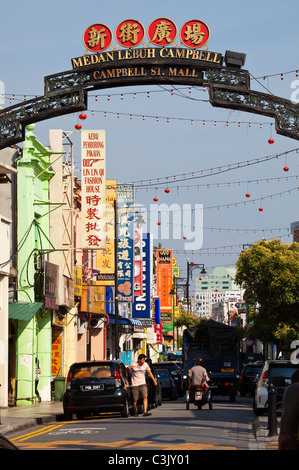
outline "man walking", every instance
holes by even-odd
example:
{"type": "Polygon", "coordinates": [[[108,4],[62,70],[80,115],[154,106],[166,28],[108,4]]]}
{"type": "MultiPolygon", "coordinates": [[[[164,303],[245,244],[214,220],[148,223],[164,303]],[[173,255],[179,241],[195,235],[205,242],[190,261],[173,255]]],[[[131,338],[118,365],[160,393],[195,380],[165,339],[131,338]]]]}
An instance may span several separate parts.
{"type": "Polygon", "coordinates": [[[131,387],[133,398],[133,415],[138,417],[137,408],[137,404],[140,392],[143,398],[143,416],[149,416],[152,414],[147,411],[148,407],[148,393],[146,381],[146,372],[153,381],[156,387],[157,383],[148,365],[145,361],[146,356],[143,354],[139,354],[137,362],[133,363],[127,367],[131,374],[131,387]]]}

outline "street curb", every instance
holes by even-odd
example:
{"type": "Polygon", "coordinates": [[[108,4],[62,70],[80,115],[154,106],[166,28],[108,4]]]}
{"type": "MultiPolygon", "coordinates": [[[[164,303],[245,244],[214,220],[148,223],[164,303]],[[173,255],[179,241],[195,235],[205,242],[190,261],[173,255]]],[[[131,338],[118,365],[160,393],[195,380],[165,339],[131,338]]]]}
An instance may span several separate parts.
{"type": "Polygon", "coordinates": [[[28,428],[33,427],[37,425],[44,424],[61,421],[63,420],[63,414],[60,414],[56,415],[51,415],[34,418],[32,418],[25,420],[20,420],[19,422],[15,422],[11,424],[6,423],[4,426],[0,425],[0,433],[5,436],[8,436],[16,432],[21,431],[28,428]]]}

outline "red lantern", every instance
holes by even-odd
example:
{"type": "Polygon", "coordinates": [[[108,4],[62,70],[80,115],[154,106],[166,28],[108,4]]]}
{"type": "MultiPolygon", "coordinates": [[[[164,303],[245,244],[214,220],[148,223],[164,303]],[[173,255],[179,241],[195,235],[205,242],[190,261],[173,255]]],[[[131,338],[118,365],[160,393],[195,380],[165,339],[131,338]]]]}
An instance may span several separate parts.
{"type": "Polygon", "coordinates": [[[274,143],[274,139],[272,138],[271,137],[268,141],[269,144],[273,144],[274,143]]]}
{"type": "Polygon", "coordinates": [[[79,130],[83,127],[79,124],[76,124],[75,127],[75,129],[79,130]]]}
{"type": "Polygon", "coordinates": [[[85,113],[81,113],[79,116],[79,119],[84,120],[87,118],[86,114],[85,113]]]}
{"type": "Polygon", "coordinates": [[[152,199],[156,202],[159,200],[157,199],[159,198],[155,197],[152,199]]]}
{"type": "Polygon", "coordinates": [[[161,222],[157,222],[157,225],[161,225],[161,222]]]}
{"type": "Polygon", "coordinates": [[[260,206],[259,211],[262,212],[263,210],[262,206],[261,208],[260,206]]]}
{"type": "Polygon", "coordinates": [[[169,187],[168,189],[167,187],[165,190],[165,193],[169,193],[170,191],[169,187]]]}
{"type": "Polygon", "coordinates": [[[246,196],[247,198],[250,197],[250,193],[246,193],[246,196]]]}
{"type": "Polygon", "coordinates": [[[188,236],[183,236],[183,240],[184,238],[186,241],[187,237],[188,236]]]}
{"type": "Polygon", "coordinates": [[[289,167],[286,166],[282,169],[286,172],[289,171],[289,167]]]}

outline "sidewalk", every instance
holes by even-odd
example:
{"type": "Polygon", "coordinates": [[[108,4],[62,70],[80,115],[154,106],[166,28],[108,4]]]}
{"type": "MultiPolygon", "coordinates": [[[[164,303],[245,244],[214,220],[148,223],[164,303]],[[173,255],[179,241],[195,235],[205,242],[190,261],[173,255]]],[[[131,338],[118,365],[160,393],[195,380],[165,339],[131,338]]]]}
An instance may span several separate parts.
{"type": "MultiPolygon", "coordinates": [[[[50,423],[64,420],[63,419],[63,409],[62,402],[56,402],[42,402],[37,404],[3,408],[0,409],[0,433],[9,439],[9,436],[14,433],[39,424],[50,423]]],[[[252,424],[251,450],[278,450],[278,436],[269,436],[268,425],[268,416],[256,417],[255,420],[252,424]]],[[[278,418],[277,432],[279,433],[279,428],[280,418],[278,418]]]]}
{"type": "Polygon", "coordinates": [[[7,437],[13,433],[38,424],[49,423],[64,419],[63,418],[63,409],[62,402],[49,401],[35,404],[15,406],[15,407],[0,408],[0,434],[1,434],[7,437]]]}
{"type": "Polygon", "coordinates": [[[279,431],[280,419],[278,416],[277,425],[277,436],[269,436],[268,421],[268,416],[262,416],[256,418],[253,424],[253,434],[256,441],[256,450],[278,450],[278,439],[279,431]]]}

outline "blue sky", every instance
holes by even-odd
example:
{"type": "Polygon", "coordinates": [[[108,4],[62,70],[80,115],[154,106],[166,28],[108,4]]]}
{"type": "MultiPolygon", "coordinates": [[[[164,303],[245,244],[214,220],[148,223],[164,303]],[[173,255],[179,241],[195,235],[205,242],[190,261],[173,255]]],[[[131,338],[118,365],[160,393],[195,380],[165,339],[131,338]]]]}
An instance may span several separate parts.
{"type": "MultiPolygon", "coordinates": [[[[235,0],[221,1],[152,1],[148,3],[140,1],[52,1],[48,3],[31,0],[25,2],[17,0],[2,5],[1,38],[1,67],[0,80],[4,82],[6,95],[13,94],[20,99],[25,95],[42,95],[44,76],[71,69],[71,58],[84,54],[82,36],[87,26],[98,22],[106,24],[113,32],[120,22],[129,18],[137,19],[147,28],[151,21],[159,17],[171,18],[179,29],[187,20],[196,19],[206,22],[210,29],[209,50],[225,54],[226,49],[246,53],[245,68],[255,77],[267,77],[251,82],[251,88],[261,91],[265,87],[273,94],[290,99],[292,82],[297,79],[294,70],[299,69],[298,44],[298,1],[258,1],[244,2],[235,0]]],[[[299,147],[299,142],[276,134],[273,120],[266,117],[212,107],[207,101],[207,93],[200,88],[183,89],[173,96],[159,86],[112,89],[110,101],[106,100],[109,90],[99,91],[97,103],[93,92],[89,98],[87,118],[83,128],[106,129],[107,147],[107,177],[123,182],[154,179],[186,173],[285,152],[299,147]],[[213,121],[203,126],[196,122],[191,126],[191,119],[213,121]],[[157,123],[155,116],[170,116],[170,124],[161,119],[157,123]],[[236,124],[224,125],[226,120],[240,122],[240,127],[236,124]],[[267,144],[271,133],[275,141],[273,145],[267,144]],[[144,121],[136,115],[154,116],[144,121]],[[264,124],[248,126],[249,121],[264,124]],[[124,113],[119,118],[110,113],[124,113]],[[134,100],[133,92],[139,93],[134,100]]],[[[136,202],[147,207],[153,202],[153,197],[157,194],[161,203],[172,204],[204,204],[202,253],[184,251],[183,228],[181,240],[161,240],[163,247],[174,249],[184,276],[186,272],[186,258],[205,265],[209,272],[214,266],[234,264],[243,245],[253,243],[262,237],[269,238],[283,235],[283,241],[290,242],[287,230],[292,222],[298,220],[298,191],[271,197],[268,196],[298,187],[299,154],[293,152],[288,156],[222,174],[216,174],[203,180],[190,182],[190,188],[183,182],[166,195],[162,189],[156,191],[154,185],[148,191],[137,190],[136,202]],[[235,207],[230,205],[244,200],[248,190],[258,202],[235,207]],[[223,204],[230,208],[206,209],[210,207],[223,204]],[[263,212],[257,211],[263,197],[263,212]],[[286,163],[290,169],[287,174],[282,170],[286,163]],[[210,184],[209,188],[202,186],[197,190],[197,184],[210,184]]],[[[74,114],[37,123],[35,133],[43,144],[48,145],[49,128],[73,130],[79,115],[74,114]]],[[[79,171],[80,143],[78,134],[73,134],[76,167],[79,171]]]]}

